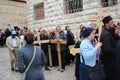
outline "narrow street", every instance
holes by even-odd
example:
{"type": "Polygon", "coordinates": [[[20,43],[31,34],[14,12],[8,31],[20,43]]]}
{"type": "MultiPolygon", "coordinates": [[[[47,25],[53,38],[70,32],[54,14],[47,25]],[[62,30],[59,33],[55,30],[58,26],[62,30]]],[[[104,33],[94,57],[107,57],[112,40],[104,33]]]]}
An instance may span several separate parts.
{"type": "MultiPolygon", "coordinates": [[[[10,59],[9,55],[8,50],[7,48],[0,48],[0,80],[20,80],[20,73],[16,72],[12,72],[10,69],[10,59]]],[[[74,74],[75,68],[75,64],[71,64],[68,66],[66,66],[66,70],[63,72],[61,72],[57,71],[58,67],[53,67],[49,68],[52,70],[50,71],[45,71],[43,68],[43,71],[45,75],[45,80],[75,80],[74,74]]]]}

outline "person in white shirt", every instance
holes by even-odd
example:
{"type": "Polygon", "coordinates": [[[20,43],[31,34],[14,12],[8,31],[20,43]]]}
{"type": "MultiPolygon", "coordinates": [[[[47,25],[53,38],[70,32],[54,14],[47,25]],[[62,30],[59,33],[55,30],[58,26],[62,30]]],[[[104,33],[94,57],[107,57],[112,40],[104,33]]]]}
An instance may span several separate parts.
{"type": "Polygon", "coordinates": [[[11,36],[8,37],[6,41],[6,44],[8,48],[10,54],[11,64],[11,70],[13,71],[15,71],[13,70],[18,71],[18,50],[20,46],[20,41],[19,37],[16,36],[16,31],[13,30],[11,33],[11,36]]]}

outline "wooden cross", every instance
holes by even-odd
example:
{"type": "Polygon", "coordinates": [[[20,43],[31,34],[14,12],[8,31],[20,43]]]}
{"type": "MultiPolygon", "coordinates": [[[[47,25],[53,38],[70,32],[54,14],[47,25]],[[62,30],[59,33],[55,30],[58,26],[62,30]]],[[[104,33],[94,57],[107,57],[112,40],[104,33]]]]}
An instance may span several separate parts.
{"type": "Polygon", "coordinates": [[[97,15],[91,15],[89,18],[89,20],[93,21],[97,21],[98,25],[98,41],[99,41],[101,33],[102,33],[102,28],[103,22],[102,24],[103,12],[102,7],[100,5],[99,11],[97,15]]]}
{"type": "MultiPolygon", "coordinates": [[[[34,41],[33,44],[39,44],[39,45],[43,43],[50,43],[50,40],[40,40],[40,37],[38,33],[37,37],[37,41],[34,41]]],[[[52,66],[52,58],[50,46],[48,44],[48,53],[50,66],[52,66]]]]}
{"type": "Polygon", "coordinates": [[[69,47],[70,51],[70,55],[71,54],[74,56],[79,53],[80,53],[80,48],[75,48],[74,46],[76,45],[70,45],[69,47]]]}
{"type": "Polygon", "coordinates": [[[52,67],[52,57],[51,52],[50,45],[48,45],[48,49],[49,59],[50,66],[52,67]]]}
{"type": "MultiPolygon", "coordinates": [[[[61,57],[60,48],[60,44],[67,44],[67,42],[65,41],[61,41],[59,37],[58,36],[56,40],[51,40],[51,43],[53,43],[57,44],[58,58],[59,67],[59,71],[62,71],[62,64],[61,57]]],[[[59,36],[58,32],[56,35],[59,36]]]]}

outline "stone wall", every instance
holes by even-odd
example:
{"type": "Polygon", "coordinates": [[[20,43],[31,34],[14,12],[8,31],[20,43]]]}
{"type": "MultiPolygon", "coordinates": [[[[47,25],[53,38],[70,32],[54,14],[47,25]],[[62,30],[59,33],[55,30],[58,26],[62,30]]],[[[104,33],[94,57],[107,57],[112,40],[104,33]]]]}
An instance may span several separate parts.
{"type": "MultiPolygon", "coordinates": [[[[88,26],[92,21],[90,21],[89,18],[91,15],[96,14],[99,12],[101,2],[99,1],[101,0],[83,0],[83,10],[84,11],[70,14],[65,14],[64,1],[65,0],[40,0],[32,1],[34,0],[30,0],[27,2],[28,18],[28,26],[31,28],[39,28],[40,26],[47,27],[49,29],[50,29],[57,26],[58,25],[62,26],[63,28],[67,25],[69,25],[72,29],[74,32],[78,29],[80,24],[82,24],[86,26],[88,26]],[[45,19],[39,20],[35,20],[34,16],[35,14],[34,15],[34,10],[33,6],[42,2],[43,2],[44,2],[45,15],[45,19]]],[[[120,0],[118,0],[118,5],[107,7],[102,8],[103,12],[103,16],[110,15],[113,17],[116,23],[119,21],[120,21],[120,0]]],[[[97,22],[95,21],[93,21],[93,22],[97,22]]]]}
{"type": "Polygon", "coordinates": [[[4,29],[3,30],[7,28],[11,28],[10,29],[14,27],[15,26],[22,27],[27,26],[27,21],[26,8],[26,4],[24,3],[17,2],[5,0],[1,0],[0,3],[0,29],[4,29]]]}

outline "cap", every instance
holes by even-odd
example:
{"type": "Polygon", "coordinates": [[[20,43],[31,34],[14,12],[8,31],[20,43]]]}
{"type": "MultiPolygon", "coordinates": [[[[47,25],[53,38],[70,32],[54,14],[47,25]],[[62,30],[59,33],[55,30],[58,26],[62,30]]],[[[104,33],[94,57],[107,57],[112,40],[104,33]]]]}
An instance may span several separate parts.
{"type": "Polygon", "coordinates": [[[11,33],[12,35],[16,34],[16,31],[14,29],[11,33]]]}
{"type": "Polygon", "coordinates": [[[89,36],[94,30],[93,28],[87,28],[84,30],[83,31],[81,34],[81,37],[85,38],[89,36]]]}
{"type": "Polygon", "coordinates": [[[105,24],[112,20],[112,17],[111,16],[108,16],[104,17],[105,18],[101,21],[105,24]]]}

